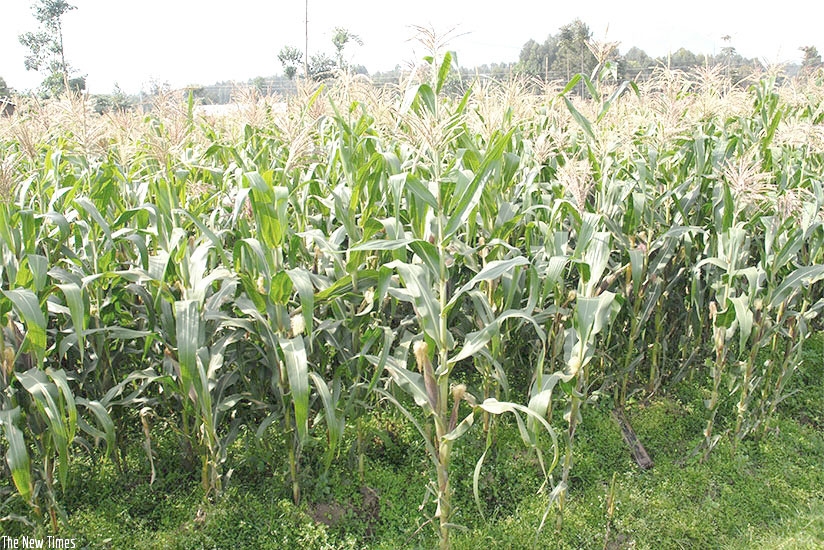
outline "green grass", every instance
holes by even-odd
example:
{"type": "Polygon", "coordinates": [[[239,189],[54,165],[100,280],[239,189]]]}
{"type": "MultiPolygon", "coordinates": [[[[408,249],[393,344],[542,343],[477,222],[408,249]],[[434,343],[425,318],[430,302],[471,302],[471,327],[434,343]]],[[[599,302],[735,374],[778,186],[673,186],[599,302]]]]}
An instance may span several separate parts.
{"type": "MultiPolygon", "coordinates": [[[[643,472],[633,462],[606,403],[590,405],[580,430],[570,494],[561,529],[556,529],[556,512],[552,511],[541,534],[535,532],[546,509],[546,495],[537,493],[541,480],[536,458],[524,448],[514,429],[497,429],[498,444],[486,459],[479,484],[485,517],[481,517],[472,498],[471,475],[484,443],[480,429],[472,432],[454,452],[455,520],[467,529],[454,533],[454,548],[500,547],[585,548],[693,548],[821,548],[824,541],[824,432],[812,416],[824,409],[824,337],[811,339],[803,363],[792,383],[797,392],[785,402],[770,432],[759,441],[745,440],[734,456],[725,438],[705,462],[687,456],[700,441],[701,392],[691,401],[682,400],[692,392],[658,395],[647,402],[634,404],[626,414],[656,465],[643,472]],[[605,505],[613,473],[615,477],[615,512],[609,523],[605,505]]],[[[347,431],[347,443],[325,479],[318,466],[310,462],[303,473],[306,501],[298,508],[291,503],[287,471],[271,470],[266,452],[249,437],[242,437],[231,450],[237,467],[223,496],[216,503],[204,505],[198,475],[184,471],[173,432],[159,422],[154,431],[158,479],[150,486],[150,472],[137,436],[132,440],[120,474],[110,462],[74,461],[71,478],[85,482],[66,504],[70,524],[62,536],[75,537],[80,546],[92,548],[365,548],[434,547],[437,543],[434,521],[427,523],[431,508],[419,509],[424,500],[428,462],[413,428],[388,409],[364,422],[366,462],[364,485],[357,479],[354,434],[347,431]]],[[[24,525],[6,522],[0,525],[0,531],[9,535],[30,534],[24,525]]],[[[269,448],[276,453],[282,442],[272,441],[269,448]]]]}

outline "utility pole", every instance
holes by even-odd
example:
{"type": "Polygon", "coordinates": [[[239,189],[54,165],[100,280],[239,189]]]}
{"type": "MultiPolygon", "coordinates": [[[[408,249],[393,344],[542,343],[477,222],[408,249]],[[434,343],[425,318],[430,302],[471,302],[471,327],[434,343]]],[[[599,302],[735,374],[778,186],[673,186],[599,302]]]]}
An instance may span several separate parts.
{"type": "Polygon", "coordinates": [[[305,0],[305,38],[304,61],[304,78],[308,78],[308,41],[308,0],[305,0]]]}

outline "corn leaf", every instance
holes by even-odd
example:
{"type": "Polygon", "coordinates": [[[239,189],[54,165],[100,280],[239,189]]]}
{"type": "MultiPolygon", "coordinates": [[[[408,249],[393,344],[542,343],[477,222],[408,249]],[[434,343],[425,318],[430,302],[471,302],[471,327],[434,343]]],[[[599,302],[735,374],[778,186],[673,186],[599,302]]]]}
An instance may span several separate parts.
{"type": "Polygon", "coordinates": [[[19,407],[9,410],[0,410],[0,424],[3,428],[6,443],[8,447],[6,454],[6,460],[16,488],[23,500],[27,502],[31,500],[33,489],[29,454],[22,431],[16,425],[16,421],[19,416],[20,411],[19,407]]]}
{"type": "Polygon", "coordinates": [[[299,440],[302,444],[308,440],[309,382],[309,374],[308,361],[303,338],[298,336],[294,338],[279,337],[279,344],[283,352],[286,366],[290,393],[295,415],[295,422],[299,440]]]}

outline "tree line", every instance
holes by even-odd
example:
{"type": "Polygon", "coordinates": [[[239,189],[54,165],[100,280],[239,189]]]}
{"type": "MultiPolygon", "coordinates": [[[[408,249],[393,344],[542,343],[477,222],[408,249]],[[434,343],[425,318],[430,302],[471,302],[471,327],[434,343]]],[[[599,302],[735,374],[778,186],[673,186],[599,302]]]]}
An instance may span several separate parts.
{"type": "MultiPolygon", "coordinates": [[[[589,74],[598,66],[607,67],[618,80],[646,78],[656,67],[687,69],[698,66],[722,66],[728,77],[736,80],[749,74],[761,64],[755,59],[745,58],[736,51],[729,36],[722,37],[724,45],[716,55],[696,54],[683,47],[666,56],[654,58],[638,47],[631,47],[623,54],[618,51],[618,43],[595,42],[588,24],[577,18],[540,42],[530,38],[522,47],[517,61],[487,64],[460,70],[458,78],[480,76],[503,79],[516,75],[524,75],[550,81],[557,80],[568,81],[577,73],[589,74]]],[[[397,83],[404,73],[399,65],[392,70],[369,74],[365,66],[348,62],[344,53],[353,46],[362,46],[363,42],[358,35],[342,27],[336,27],[333,32],[330,52],[321,51],[310,55],[291,45],[284,46],[275,56],[284,73],[268,77],[256,76],[245,83],[265,94],[288,94],[294,90],[294,80],[299,78],[317,81],[335,77],[340,71],[368,75],[373,82],[379,84],[397,83]]],[[[85,89],[85,78],[67,60],[64,49],[62,20],[66,13],[77,8],[64,0],[36,0],[32,5],[33,14],[38,24],[38,30],[21,34],[18,41],[29,50],[23,61],[26,69],[41,72],[45,77],[36,93],[43,98],[57,97],[68,91],[79,92],[85,89]]],[[[94,96],[96,110],[126,109],[140,102],[141,96],[155,96],[169,85],[152,83],[149,91],[141,91],[140,96],[127,95],[116,85],[112,93],[94,96]]],[[[218,82],[211,85],[193,85],[185,88],[198,100],[207,103],[228,103],[237,84],[233,82],[218,82]]],[[[823,69],[822,58],[816,47],[810,45],[799,48],[803,53],[801,66],[787,66],[788,73],[815,74],[823,69]]],[[[0,98],[11,96],[14,92],[0,75],[0,98]]]]}

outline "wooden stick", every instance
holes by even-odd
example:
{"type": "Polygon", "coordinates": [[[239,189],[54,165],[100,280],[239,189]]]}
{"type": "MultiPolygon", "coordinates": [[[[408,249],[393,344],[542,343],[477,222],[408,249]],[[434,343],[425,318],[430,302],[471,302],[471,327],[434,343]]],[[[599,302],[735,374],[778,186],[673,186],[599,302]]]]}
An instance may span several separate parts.
{"type": "Polygon", "coordinates": [[[643,446],[626,418],[622,409],[614,409],[613,416],[621,429],[624,440],[630,448],[632,454],[635,461],[639,467],[645,470],[652,468],[654,464],[652,460],[643,446]]]}

